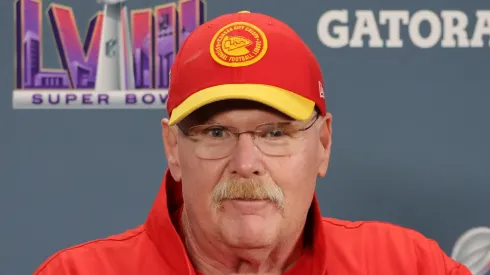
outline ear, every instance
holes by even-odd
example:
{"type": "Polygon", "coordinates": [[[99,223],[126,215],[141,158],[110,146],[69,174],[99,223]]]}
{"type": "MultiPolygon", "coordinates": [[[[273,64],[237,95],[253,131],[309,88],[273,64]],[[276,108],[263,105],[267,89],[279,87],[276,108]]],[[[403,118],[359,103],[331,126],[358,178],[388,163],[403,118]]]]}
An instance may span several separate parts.
{"type": "Polygon", "coordinates": [[[321,145],[319,149],[320,161],[318,169],[318,176],[323,177],[326,175],[328,168],[331,150],[332,138],[332,117],[331,113],[327,113],[323,119],[322,125],[320,125],[320,143],[321,145]]]}
{"type": "Polygon", "coordinates": [[[175,181],[181,181],[181,169],[178,154],[177,131],[169,126],[168,119],[162,119],[161,123],[162,129],[162,135],[165,153],[168,162],[168,166],[171,174],[175,181]]]}

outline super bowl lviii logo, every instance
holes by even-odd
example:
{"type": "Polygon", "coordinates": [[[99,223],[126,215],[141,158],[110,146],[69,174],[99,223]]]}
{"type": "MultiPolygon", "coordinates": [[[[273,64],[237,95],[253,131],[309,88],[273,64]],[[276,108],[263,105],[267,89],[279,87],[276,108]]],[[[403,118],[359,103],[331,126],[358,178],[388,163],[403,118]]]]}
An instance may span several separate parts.
{"type": "Polygon", "coordinates": [[[15,89],[13,93],[13,109],[122,109],[165,108],[168,92],[170,69],[176,54],[185,39],[194,29],[205,21],[205,0],[182,0],[176,3],[169,3],[149,8],[129,11],[125,0],[98,0],[102,11],[97,11],[89,22],[85,37],[80,36],[73,8],[52,2],[46,9],[46,18],[51,29],[50,33],[43,33],[43,11],[42,0],[16,0],[15,5],[15,38],[16,42],[15,71],[15,89]],[[60,58],[60,68],[44,68],[42,54],[47,52],[60,58]],[[43,39],[50,39],[54,38],[56,49],[43,49],[43,39]],[[55,55],[49,51],[57,51],[55,55]]]}

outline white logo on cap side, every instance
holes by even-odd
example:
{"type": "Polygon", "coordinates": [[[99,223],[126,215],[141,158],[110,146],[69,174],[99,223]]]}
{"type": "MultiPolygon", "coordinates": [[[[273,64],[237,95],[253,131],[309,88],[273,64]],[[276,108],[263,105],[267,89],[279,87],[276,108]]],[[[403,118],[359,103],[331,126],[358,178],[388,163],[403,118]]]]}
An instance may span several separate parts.
{"type": "Polygon", "coordinates": [[[321,98],[325,98],[324,89],[322,84],[321,81],[318,81],[319,90],[319,94],[321,98]]]}

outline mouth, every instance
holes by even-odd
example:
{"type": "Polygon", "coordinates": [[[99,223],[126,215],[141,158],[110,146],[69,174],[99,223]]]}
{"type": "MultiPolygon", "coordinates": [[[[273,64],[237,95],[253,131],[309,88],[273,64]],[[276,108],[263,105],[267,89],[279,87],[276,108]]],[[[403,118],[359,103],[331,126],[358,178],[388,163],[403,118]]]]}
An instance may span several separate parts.
{"type": "Polygon", "coordinates": [[[267,207],[272,205],[270,200],[264,199],[233,199],[231,200],[227,200],[227,204],[234,210],[246,215],[256,214],[267,208],[267,207]]]}
{"type": "Polygon", "coordinates": [[[234,199],[230,199],[228,200],[235,201],[265,201],[270,199],[262,198],[232,198],[234,199]]]}
{"type": "Polygon", "coordinates": [[[230,199],[232,200],[228,200],[232,202],[245,203],[260,203],[260,202],[262,203],[271,202],[270,200],[266,199],[230,199]]]}

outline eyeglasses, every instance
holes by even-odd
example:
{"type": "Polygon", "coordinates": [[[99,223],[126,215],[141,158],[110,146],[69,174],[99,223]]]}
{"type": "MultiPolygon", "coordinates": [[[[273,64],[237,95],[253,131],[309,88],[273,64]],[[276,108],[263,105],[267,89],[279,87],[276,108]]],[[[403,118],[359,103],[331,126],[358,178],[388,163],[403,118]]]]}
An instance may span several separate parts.
{"type": "Polygon", "coordinates": [[[179,125],[177,125],[184,135],[195,142],[195,153],[197,157],[204,159],[219,159],[231,155],[238,142],[239,136],[243,134],[251,134],[255,145],[262,153],[271,156],[284,156],[297,153],[301,148],[300,144],[304,141],[304,137],[303,132],[311,128],[321,115],[317,113],[313,120],[305,126],[299,128],[297,123],[293,122],[282,122],[261,124],[252,131],[240,131],[234,127],[217,124],[198,125],[192,127],[187,130],[183,130],[179,125]]]}

